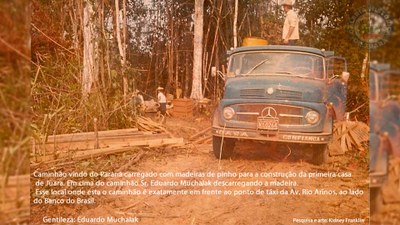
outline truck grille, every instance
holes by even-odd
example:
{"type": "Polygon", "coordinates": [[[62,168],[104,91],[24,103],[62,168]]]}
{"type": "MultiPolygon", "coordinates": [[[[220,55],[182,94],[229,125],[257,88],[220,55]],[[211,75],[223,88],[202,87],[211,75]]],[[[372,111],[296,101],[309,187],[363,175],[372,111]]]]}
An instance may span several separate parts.
{"type": "Polygon", "coordinates": [[[263,89],[244,89],[240,90],[240,96],[243,98],[260,98],[265,97],[265,90],[263,89]]]}
{"type": "Polygon", "coordinates": [[[277,98],[286,99],[286,98],[289,99],[302,99],[303,95],[302,97],[302,92],[287,90],[277,90],[276,96],[277,98]]]}
{"type": "Polygon", "coordinates": [[[300,107],[284,105],[268,104],[237,104],[230,106],[235,109],[236,115],[236,120],[242,122],[247,122],[256,123],[257,117],[261,115],[262,110],[266,107],[271,107],[275,109],[277,113],[277,117],[279,118],[279,125],[303,125],[305,122],[303,118],[303,114],[304,108],[300,107]]]}
{"type": "Polygon", "coordinates": [[[265,89],[244,89],[240,90],[240,96],[243,98],[268,98],[285,99],[289,99],[293,100],[302,99],[303,96],[302,92],[289,90],[281,89],[275,89],[273,94],[271,95],[267,94],[265,89]]]}

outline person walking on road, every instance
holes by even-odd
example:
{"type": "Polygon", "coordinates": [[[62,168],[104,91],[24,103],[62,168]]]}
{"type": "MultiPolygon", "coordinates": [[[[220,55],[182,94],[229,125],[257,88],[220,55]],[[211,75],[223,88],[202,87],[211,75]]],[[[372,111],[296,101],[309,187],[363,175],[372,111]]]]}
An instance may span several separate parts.
{"type": "Polygon", "coordinates": [[[282,4],[284,10],[286,14],[285,21],[284,20],[283,30],[282,34],[283,44],[288,45],[296,45],[298,40],[299,40],[299,22],[298,15],[293,10],[293,0],[284,0],[282,4]]]}

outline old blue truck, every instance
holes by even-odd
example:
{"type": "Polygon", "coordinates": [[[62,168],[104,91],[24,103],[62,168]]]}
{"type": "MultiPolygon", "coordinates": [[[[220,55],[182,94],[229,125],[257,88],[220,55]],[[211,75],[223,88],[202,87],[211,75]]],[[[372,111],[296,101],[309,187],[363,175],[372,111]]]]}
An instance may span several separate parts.
{"type": "Polygon", "coordinates": [[[236,142],[240,140],[249,140],[271,142],[304,144],[313,151],[313,163],[320,164],[326,162],[328,155],[327,145],[332,138],[333,120],[343,120],[345,113],[347,82],[349,76],[345,59],[340,57],[334,56],[333,52],[308,47],[277,45],[256,45],[239,47],[228,51],[228,67],[225,77],[224,95],[214,113],[212,126],[213,142],[213,150],[215,157],[223,159],[231,157],[236,142]]]}
{"type": "Polygon", "coordinates": [[[370,205],[372,214],[380,210],[382,202],[381,188],[384,184],[388,174],[389,160],[389,155],[392,154],[396,156],[400,156],[400,104],[398,100],[400,92],[400,71],[391,70],[389,64],[380,64],[373,62],[370,66],[369,80],[370,84],[370,157],[370,205]]]}

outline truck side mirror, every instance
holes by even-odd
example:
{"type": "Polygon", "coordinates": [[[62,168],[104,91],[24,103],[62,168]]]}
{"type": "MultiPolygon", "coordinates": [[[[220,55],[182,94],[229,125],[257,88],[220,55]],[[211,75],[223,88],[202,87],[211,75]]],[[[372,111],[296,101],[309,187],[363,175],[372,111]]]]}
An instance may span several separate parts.
{"type": "Polygon", "coordinates": [[[330,82],[335,79],[336,79],[340,76],[333,74],[331,74],[333,75],[329,77],[329,82],[330,82]]]}
{"type": "Polygon", "coordinates": [[[398,100],[398,96],[394,95],[389,95],[384,99],[383,104],[386,104],[391,101],[395,101],[398,100]]]}
{"type": "Polygon", "coordinates": [[[342,74],[342,78],[346,83],[348,81],[350,74],[349,72],[343,71],[342,74]]]}
{"type": "Polygon", "coordinates": [[[217,75],[217,71],[215,66],[212,66],[211,69],[211,76],[214,77],[217,75]]]}
{"type": "Polygon", "coordinates": [[[218,76],[222,78],[224,81],[225,79],[225,77],[226,75],[220,71],[217,70],[215,66],[212,66],[211,69],[211,76],[213,77],[218,76]]]}

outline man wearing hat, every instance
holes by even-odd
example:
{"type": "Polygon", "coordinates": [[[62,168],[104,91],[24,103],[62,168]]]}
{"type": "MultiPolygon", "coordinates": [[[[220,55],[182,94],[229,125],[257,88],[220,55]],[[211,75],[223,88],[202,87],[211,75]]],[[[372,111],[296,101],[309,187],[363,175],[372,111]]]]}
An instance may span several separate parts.
{"type": "Polygon", "coordinates": [[[163,92],[164,89],[162,87],[158,87],[157,89],[158,93],[158,97],[157,95],[158,102],[160,106],[160,111],[163,117],[163,123],[165,123],[166,119],[165,120],[166,113],[166,109],[167,101],[166,97],[163,92]]]}
{"type": "Polygon", "coordinates": [[[286,14],[286,17],[284,22],[282,35],[283,43],[283,44],[290,45],[296,45],[299,38],[299,22],[297,14],[293,11],[293,0],[283,0],[283,1],[282,5],[286,14]]]}
{"type": "Polygon", "coordinates": [[[145,105],[144,99],[141,91],[137,89],[136,90],[133,95],[133,98],[134,104],[140,115],[143,115],[145,111],[146,106],[145,105]]]}

